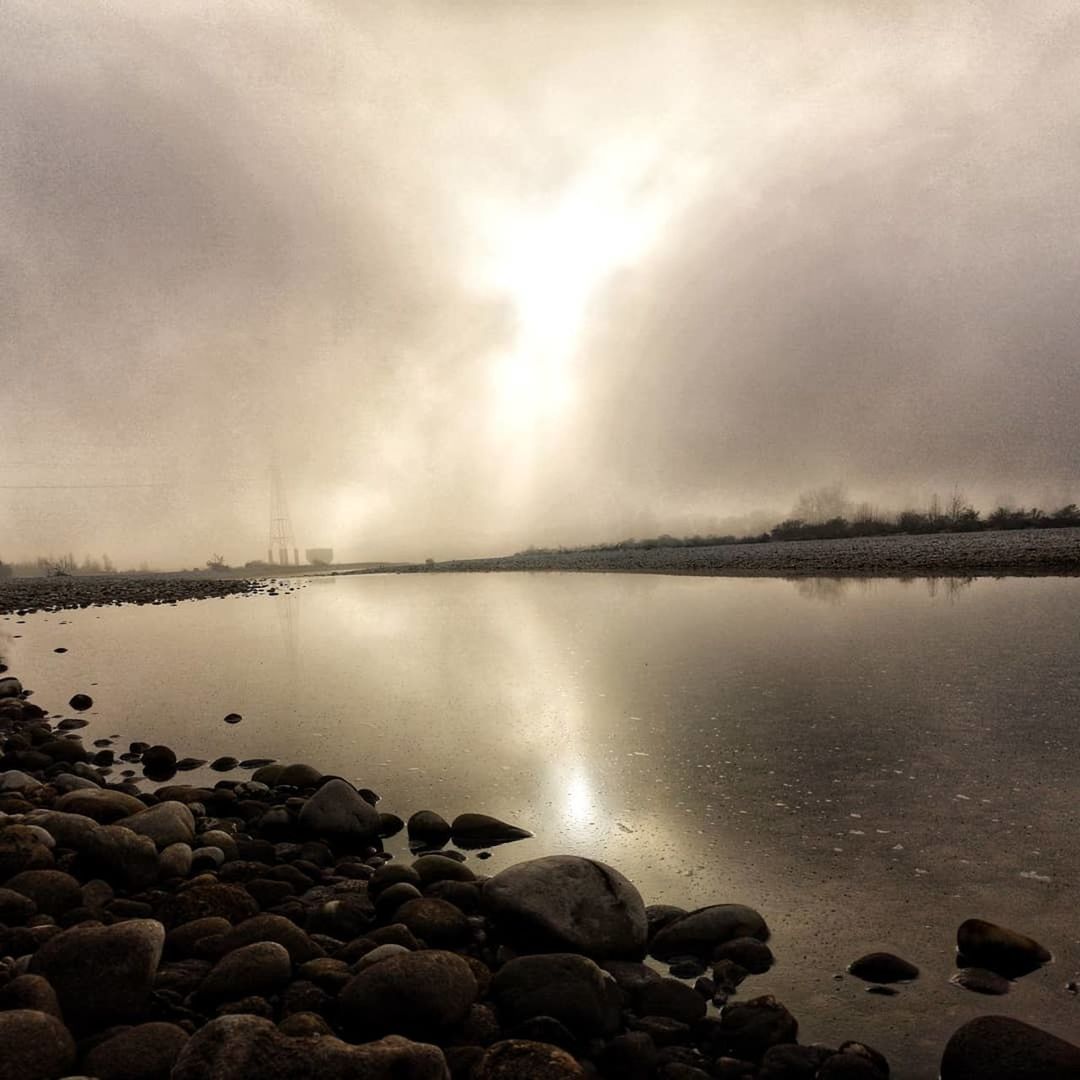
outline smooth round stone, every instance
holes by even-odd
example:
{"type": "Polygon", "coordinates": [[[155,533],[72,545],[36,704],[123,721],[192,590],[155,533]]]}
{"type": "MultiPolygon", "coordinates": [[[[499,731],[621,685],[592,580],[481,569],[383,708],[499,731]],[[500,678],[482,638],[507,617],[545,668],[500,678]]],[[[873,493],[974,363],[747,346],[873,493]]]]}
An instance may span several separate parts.
{"type": "Polygon", "coordinates": [[[852,962],[848,968],[849,973],[869,982],[885,984],[916,979],[920,970],[913,964],[894,954],[886,952],[873,952],[865,955],[852,962]]]}
{"type": "Polygon", "coordinates": [[[214,967],[199,986],[199,993],[205,997],[233,1000],[255,995],[272,994],[291,981],[292,965],[287,949],[275,942],[258,942],[237,949],[224,956],[214,967]]]}
{"type": "Polygon", "coordinates": [[[366,953],[357,961],[355,966],[357,972],[392,957],[412,951],[402,945],[391,943],[387,943],[378,946],[366,953]]]}
{"type": "Polygon", "coordinates": [[[981,919],[968,919],[957,930],[957,948],[964,966],[985,968],[1009,978],[1018,977],[1033,971],[1053,958],[1046,948],[1029,936],[981,919]]]}
{"type": "Polygon", "coordinates": [[[962,1025],[950,1038],[943,1053],[940,1074],[941,1080],[1076,1080],[1080,1075],[1080,1047],[1031,1025],[1006,1016],[991,1015],[978,1017],[962,1025]]]}
{"type": "Polygon", "coordinates": [[[48,1080],[68,1074],[76,1061],[76,1044],[66,1026],[54,1015],[31,1009],[12,1009],[0,1013],[0,1080],[48,1080]]]}
{"type": "Polygon", "coordinates": [[[174,843],[165,848],[158,856],[159,876],[166,879],[176,877],[185,878],[191,873],[193,854],[191,847],[185,843],[174,843]]]}

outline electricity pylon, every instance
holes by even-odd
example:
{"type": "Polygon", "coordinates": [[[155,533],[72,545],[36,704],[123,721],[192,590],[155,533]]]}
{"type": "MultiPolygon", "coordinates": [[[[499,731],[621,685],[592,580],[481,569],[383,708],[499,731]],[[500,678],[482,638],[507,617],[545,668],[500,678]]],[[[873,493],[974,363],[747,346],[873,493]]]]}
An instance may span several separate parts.
{"type": "Polygon", "coordinates": [[[278,555],[277,564],[284,566],[290,565],[289,552],[292,551],[295,564],[299,565],[298,550],[295,545],[295,541],[279,467],[275,457],[271,465],[271,501],[268,563],[275,564],[275,551],[278,555]]]}

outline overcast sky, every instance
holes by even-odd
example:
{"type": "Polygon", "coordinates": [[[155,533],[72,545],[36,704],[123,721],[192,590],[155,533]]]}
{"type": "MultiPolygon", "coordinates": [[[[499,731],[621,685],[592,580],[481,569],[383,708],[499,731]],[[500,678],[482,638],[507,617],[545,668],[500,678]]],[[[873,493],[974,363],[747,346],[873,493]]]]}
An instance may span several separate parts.
{"type": "Polygon", "coordinates": [[[299,548],[332,545],[341,559],[491,554],[539,544],[710,530],[758,510],[774,520],[807,488],[842,482],[852,496],[894,507],[958,488],[987,509],[1006,499],[1049,506],[1080,499],[1080,14],[1074,0],[1028,3],[582,2],[249,0],[0,0],[0,559],[69,551],[161,566],[198,565],[217,552],[235,565],[266,554],[272,457],[279,458],[299,548]]]}

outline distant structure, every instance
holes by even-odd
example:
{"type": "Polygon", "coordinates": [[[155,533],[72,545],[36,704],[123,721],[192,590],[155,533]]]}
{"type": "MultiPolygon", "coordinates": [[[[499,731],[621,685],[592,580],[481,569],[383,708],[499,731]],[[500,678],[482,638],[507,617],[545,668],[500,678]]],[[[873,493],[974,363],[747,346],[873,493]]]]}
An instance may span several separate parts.
{"type": "Polygon", "coordinates": [[[314,548],[305,550],[305,557],[308,564],[324,566],[332,564],[333,560],[333,548],[314,548]]]}
{"type": "Polygon", "coordinates": [[[279,468],[276,459],[271,464],[271,503],[268,563],[284,566],[290,565],[289,553],[292,552],[294,565],[299,565],[299,553],[296,545],[279,468]]]}

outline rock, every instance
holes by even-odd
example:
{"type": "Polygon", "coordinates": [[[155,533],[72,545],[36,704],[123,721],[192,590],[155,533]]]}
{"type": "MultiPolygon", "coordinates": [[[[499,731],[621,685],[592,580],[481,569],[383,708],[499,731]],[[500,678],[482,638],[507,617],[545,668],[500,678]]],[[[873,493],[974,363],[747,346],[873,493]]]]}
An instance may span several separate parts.
{"type": "Polygon", "coordinates": [[[166,773],[175,771],[177,756],[171,748],[163,745],[153,745],[145,749],[142,753],[142,762],[144,769],[147,773],[166,773]]]}
{"type": "Polygon", "coordinates": [[[160,878],[167,879],[177,877],[183,878],[188,876],[192,868],[193,854],[191,847],[185,843],[173,843],[166,847],[160,854],[158,858],[158,870],[160,878]]]}
{"type": "Polygon", "coordinates": [[[647,929],[644,904],[636,888],[620,873],[600,862],[576,856],[551,856],[512,865],[485,883],[481,901],[488,916],[519,952],[569,951],[600,959],[640,959],[644,953],[647,929]]]}
{"type": "Polygon", "coordinates": [[[158,909],[158,915],[167,928],[173,928],[194,920],[209,917],[222,917],[234,924],[258,914],[258,905],[245,890],[235,885],[206,882],[208,883],[193,884],[179,892],[165,897],[158,909]]]}
{"type": "Polygon", "coordinates": [[[37,912],[37,906],[34,900],[24,894],[8,888],[0,887],[0,923],[9,926],[16,926],[24,924],[27,920],[37,912]]]}
{"type": "Polygon", "coordinates": [[[287,950],[277,942],[261,941],[232,950],[216,964],[199,987],[199,994],[207,998],[235,1000],[249,996],[272,994],[288,983],[292,974],[292,964],[287,950]]]}
{"type": "Polygon", "coordinates": [[[54,866],[54,858],[50,849],[37,837],[15,826],[7,829],[0,833],[0,883],[24,871],[36,871],[45,870],[54,866]]]}
{"type": "MultiPolygon", "coordinates": [[[[394,920],[405,925],[418,937],[422,939],[430,946],[439,948],[459,945],[468,939],[471,933],[471,927],[465,915],[451,903],[435,898],[410,899],[395,910],[394,920]]],[[[384,896],[390,894],[388,889],[384,896]]]]}
{"type": "Polygon", "coordinates": [[[120,883],[134,891],[145,888],[157,880],[159,868],[157,850],[153,840],[146,836],[141,836],[120,825],[100,826],[85,836],[80,851],[80,863],[86,871],[113,883],[120,883]]]}
{"type": "Polygon", "coordinates": [[[170,1073],[189,1037],[184,1029],[172,1023],[150,1022],[131,1027],[97,1044],[85,1057],[83,1065],[87,1072],[100,1080],[169,1080],[170,1073]]]}
{"type": "MultiPolygon", "coordinates": [[[[302,788],[316,787],[321,781],[323,774],[308,764],[293,764],[280,768],[274,780],[267,780],[260,776],[262,769],[253,774],[253,778],[269,784],[302,788]]],[[[269,766],[263,768],[277,769],[277,766],[269,766]]]]}
{"type": "Polygon", "coordinates": [[[386,862],[378,869],[370,879],[368,887],[369,895],[374,899],[384,890],[395,884],[404,883],[418,887],[423,883],[417,871],[410,866],[394,862],[386,862]]]}
{"type": "Polygon", "coordinates": [[[379,812],[379,838],[390,838],[398,834],[405,826],[405,822],[397,815],[385,812],[379,812]]]}
{"type": "Polygon", "coordinates": [[[743,969],[749,974],[763,974],[771,968],[774,958],[769,946],[762,941],[751,937],[739,937],[718,945],[713,951],[713,961],[729,960],[743,969]]]}
{"type": "Polygon", "coordinates": [[[798,1022],[785,1007],[769,995],[750,1000],[727,1005],[723,1010],[715,1036],[719,1053],[740,1059],[758,1061],[772,1045],[797,1042],[798,1022]]]}
{"type": "Polygon", "coordinates": [[[117,824],[154,841],[159,850],[175,843],[192,844],[195,834],[195,818],[187,805],[176,801],[166,801],[120,820],[117,824]]]}
{"type": "Polygon", "coordinates": [[[98,827],[96,822],[91,818],[81,814],[52,811],[36,811],[27,816],[27,821],[49,833],[56,845],[80,850],[86,835],[98,827]]]}
{"type": "Polygon", "coordinates": [[[410,841],[430,847],[441,847],[450,839],[451,828],[444,818],[434,811],[425,810],[414,813],[407,821],[407,833],[410,841]]]}
{"type": "Polygon", "coordinates": [[[355,966],[357,972],[391,957],[413,951],[400,944],[392,943],[387,943],[376,946],[357,960],[355,966]]]}
{"type": "Polygon", "coordinates": [[[172,1072],[171,1080],[301,1080],[451,1080],[442,1051],[435,1047],[394,1036],[360,1046],[351,1046],[331,1036],[315,1038],[292,1038],[280,1031],[270,1021],[247,1015],[233,1015],[213,1020],[198,1031],[186,1044],[172,1072]]]}
{"type": "Polygon", "coordinates": [[[586,957],[570,953],[518,956],[501,967],[492,981],[490,994],[505,1024],[513,1026],[538,1016],[555,1017],[581,1039],[615,1034],[619,1028],[620,998],[614,979],[586,957]]]}
{"type": "Polygon", "coordinates": [[[478,993],[477,982],[467,962],[456,954],[438,950],[427,950],[390,957],[359,972],[338,996],[340,1020],[347,1030],[371,1036],[391,1033],[408,1035],[413,1032],[433,1033],[450,1029],[464,1020],[478,993]]]}
{"type": "Polygon", "coordinates": [[[26,773],[19,770],[9,770],[0,773],[0,791],[19,791],[40,788],[41,783],[26,773]]]}
{"type": "Polygon", "coordinates": [[[565,1080],[575,1080],[586,1077],[586,1073],[574,1058],[564,1050],[550,1044],[521,1039],[511,1039],[496,1043],[487,1050],[476,1068],[471,1074],[472,1080],[565,1080]]]}
{"type": "Polygon", "coordinates": [[[56,991],[63,1014],[74,1030],[99,1030],[112,1024],[133,1022],[141,1017],[147,1007],[165,936],[164,927],[153,919],[133,919],[110,926],[76,926],[53,937],[38,949],[31,961],[31,972],[45,976],[56,991]]]}
{"type": "Polygon", "coordinates": [[[324,950],[312,941],[305,932],[288,919],[276,914],[264,913],[246,920],[229,929],[223,936],[220,945],[221,956],[236,949],[260,942],[274,942],[285,948],[292,964],[299,965],[326,955],[324,950]]]}
{"type": "Polygon", "coordinates": [[[964,967],[983,967],[1011,979],[1033,971],[1052,958],[1050,952],[1032,938],[1007,928],[979,919],[968,919],[958,928],[957,937],[958,965],[964,967]]]}
{"type": "Polygon", "coordinates": [[[16,677],[8,675],[0,678],[0,698],[17,697],[23,693],[23,688],[21,683],[16,677]]]}
{"type": "Polygon", "coordinates": [[[146,809],[146,805],[138,799],[123,792],[105,789],[71,791],[57,799],[54,805],[55,810],[63,812],[83,815],[99,823],[109,824],[138,813],[146,809]]]}
{"type": "Polygon", "coordinates": [[[849,973],[869,982],[878,983],[891,983],[916,979],[920,973],[918,967],[894,954],[886,952],[873,952],[865,955],[852,962],[848,968],[849,973]]]}
{"type": "Polygon", "coordinates": [[[82,904],[82,892],[80,884],[72,875],[56,870],[29,870],[18,874],[8,880],[5,887],[30,899],[40,912],[55,917],[82,904]]]}
{"type": "Polygon", "coordinates": [[[164,950],[167,957],[174,958],[190,958],[196,955],[196,947],[201,940],[212,937],[221,938],[231,929],[231,925],[225,918],[210,916],[185,923],[167,933],[164,950]]]}
{"type": "Polygon", "coordinates": [[[421,886],[425,887],[438,881],[451,880],[469,882],[475,881],[475,874],[467,866],[445,854],[427,854],[419,857],[412,863],[412,868],[419,878],[421,886]]]}
{"type": "Polygon", "coordinates": [[[59,1019],[63,1019],[56,993],[46,979],[38,975],[22,974],[0,987],[0,1010],[25,1009],[46,1013],[59,1019]]]}
{"type": "Polygon", "coordinates": [[[1035,1027],[1009,1017],[989,1014],[964,1023],[949,1039],[943,1054],[940,1071],[941,1080],[1073,1080],[1080,1075],[1080,1047],[1035,1027]]]}
{"type": "Polygon", "coordinates": [[[688,1024],[692,1024],[707,1014],[707,1003],[696,991],[676,979],[664,978],[642,988],[635,1000],[636,1011],[641,1015],[666,1016],[688,1024]]]}
{"type": "Polygon", "coordinates": [[[70,1033],[62,1022],[53,1015],[30,1009],[14,1009],[0,1013],[0,1080],[48,1080],[67,1075],[76,1063],[76,1045],[70,1033]]]}
{"type": "Polygon", "coordinates": [[[526,830],[485,814],[466,813],[457,816],[451,826],[451,834],[454,842],[459,848],[470,849],[493,846],[532,837],[531,833],[526,830]]]}
{"type": "Polygon", "coordinates": [[[233,725],[240,723],[242,720],[241,714],[235,713],[229,713],[224,718],[224,722],[228,724],[233,725]]]}
{"type": "Polygon", "coordinates": [[[950,983],[971,991],[988,995],[1004,995],[1008,993],[1011,987],[1010,980],[990,970],[972,967],[960,969],[949,979],[950,983]]]}
{"type": "Polygon", "coordinates": [[[239,761],[236,757],[227,755],[216,758],[210,765],[210,768],[215,771],[222,772],[232,771],[239,766],[239,761]]]}
{"type": "Polygon", "coordinates": [[[735,938],[748,937],[767,940],[769,932],[764,920],[754,909],[738,904],[719,904],[698,909],[675,919],[658,931],[649,944],[649,954],[661,960],[688,955],[711,956],[716,946],[735,938]]]}
{"type": "Polygon", "coordinates": [[[316,1013],[310,1012],[295,1012],[287,1016],[279,1023],[278,1028],[282,1034],[293,1037],[303,1037],[333,1035],[332,1029],[323,1017],[316,1013]]]}
{"type": "Polygon", "coordinates": [[[359,795],[353,787],[342,779],[332,779],[320,787],[304,804],[299,816],[299,826],[305,833],[330,842],[348,845],[365,845],[376,839],[379,831],[379,813],[359,795]]]}
{"type": "Polygon", "coordinates": [[[69,701],[69,706],[76,711],[84,711],[90,709],[94,703],[90,695],[83,693],[76,693],[69,701]]]}

